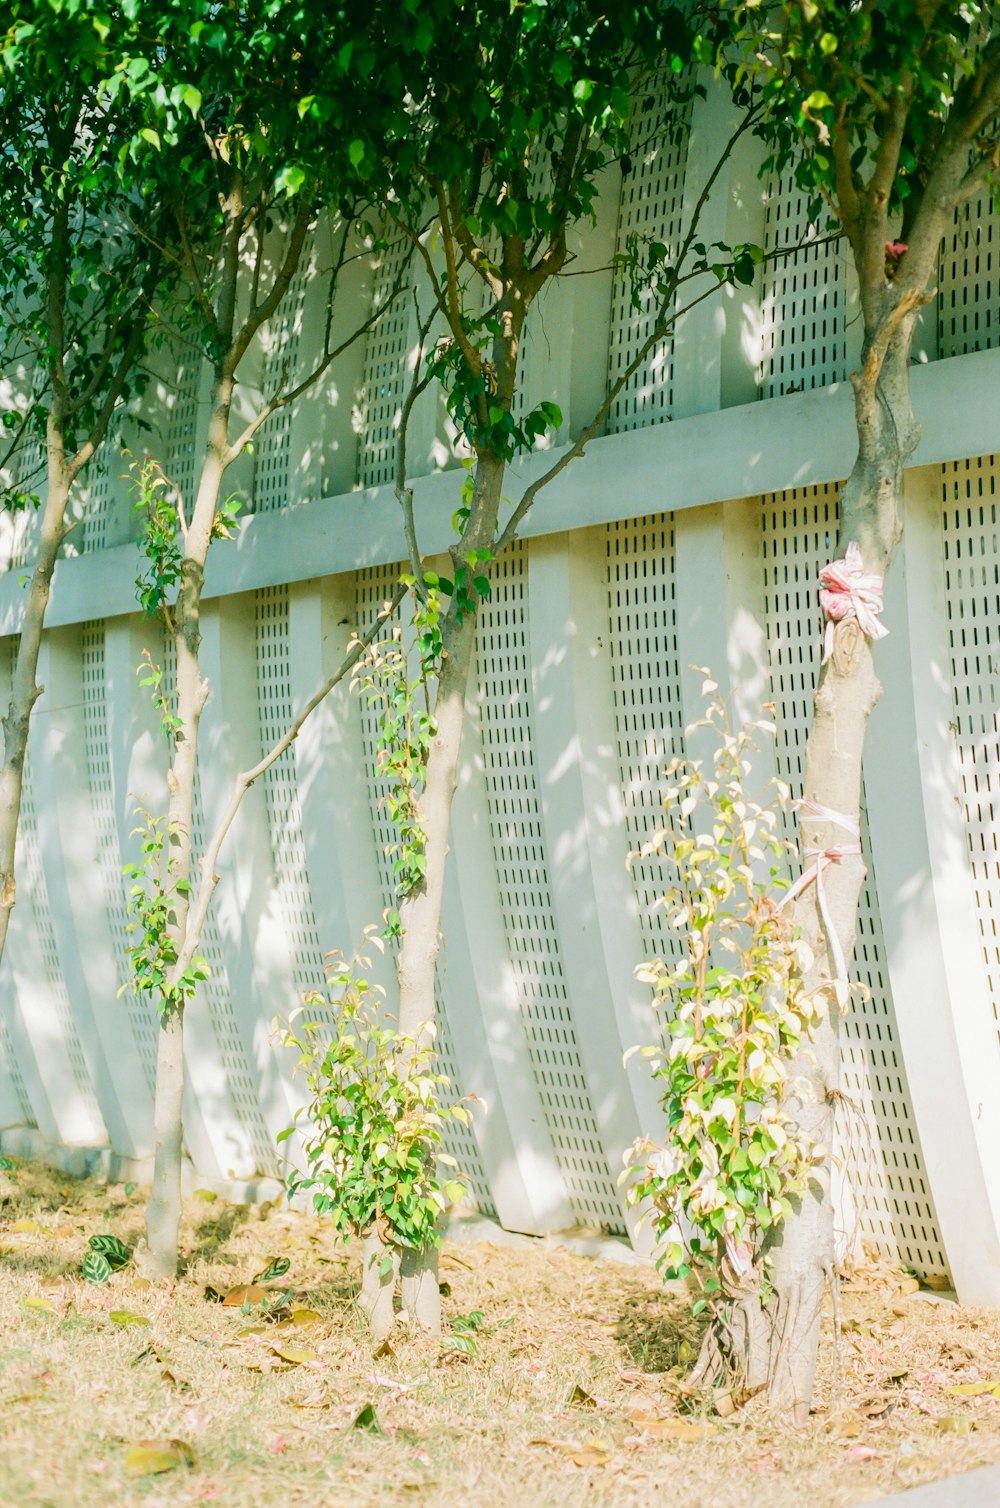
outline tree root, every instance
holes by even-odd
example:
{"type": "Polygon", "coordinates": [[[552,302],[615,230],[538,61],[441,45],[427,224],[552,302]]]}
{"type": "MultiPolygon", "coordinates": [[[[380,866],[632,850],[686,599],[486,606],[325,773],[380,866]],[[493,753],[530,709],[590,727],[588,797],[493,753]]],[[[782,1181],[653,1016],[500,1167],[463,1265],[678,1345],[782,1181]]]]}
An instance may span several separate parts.
{"type": "Polygon", "coordinates": [[[373,1227],[363,1237],[363,1268],[359,1307],[366,1319],[373,1338],[378,1341],[385,1340],[397,1319],[395,1301],[399,1289],[406,1322],[435,1336],[441,1335],[440,1291],[437,1274],[437,1248],[429,1246],[420,1251],[404,1250],[384,1239],[378,1227],[373,1227]]]}
{"type": "MultiPolygon", "coordinates": [[[[834,1302],[834,1324],[838,1324],[839,1308],[838,1274],[835,1268],[815,1268],[802,1274],[801,1279],[762,1301],[759,1273],[735,1281],[723,1263],[723,1290],[688,1382],[691,1387],[725,1389],[737,1403],[766,1390],[768,1411],[773,1416],[784,1415],[800,1426],[807,1422],[815,1368],[815,1335],[818,1328],[818,1314],[829,1286],[834,1302]]],[[[834,1335],[835,1369],[839,1368],[838,1336],[834,1335]]]]}

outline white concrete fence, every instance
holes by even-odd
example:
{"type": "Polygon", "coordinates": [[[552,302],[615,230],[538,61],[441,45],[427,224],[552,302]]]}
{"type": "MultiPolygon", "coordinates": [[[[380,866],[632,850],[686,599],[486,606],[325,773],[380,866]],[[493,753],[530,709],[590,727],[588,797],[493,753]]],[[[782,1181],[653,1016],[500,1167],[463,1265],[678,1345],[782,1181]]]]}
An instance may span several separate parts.
{"type": "MultiPolygon", "coordinates": [[[[820,648],[815,578],[835,544],[837,488],[855,453],[848,372],[857,325],[844,249],[822,244],[766,266],[758,289],[701,304],[621,398],[607,433],[541,497],[481,613],[477,671],[456,805],[440,979],[445,1068],[461,1091],[480,1097],[472,1128],[452,1138],[481,1208],[516,1230],[628,1226],[617,1181],[624,1147],[659,1121],[655,1093],[641,1066],[622,1067],[622,1052],[657,1032],[647,989],[633,981],[634,965],[668,946],[654,902],[662,880],[651,862],[625,863],[655,823],[663,768],[701,707],[692,664],[713,666],[747,714],[769,698],[778,706],[774,767],[796,787],[820,648]]],[[[949,1272],[968,1301],[1000,1303],[1000,866],[995,809],[1000,789],[1000,575],[997,516],[1000,441],[997,222],[985,202],[964,212],[942,263],[941,294],[924,327],[913,389],[924,436],[907,479],[905,540],[890,578],[878,662],[886,692],[873,717],[865,765],[865,886],[855,970],[869,990],[845,1025],[843,1148],[866,1239],[923,1274],[949,1272]]],[[[165,753],[135,668],[154,631],[135,612],[128,500],[116,460],[92,484],[85,517],[58,567],[30,747],[16,912],[0,981],[0,1126],[5,1144],[107,1149],[125,1164],[149,1159],[156,1024],[127,990],[125,863],[137,801],[163,806],[165,753]]],[[[233,776],[274,739],[390,589],[401,550],[398,510],[388,482],[393,428],[412,342],[409,315],[391,315],[348,366],[265,435],[237,480],[252,510],[236,542],[213,549],[203,655],[213,691],[205,716],[196,838],[213,823],[233,776]]],[[[247,1182],[276,1171],[275,1137],[302,1097],[269,1039],[271,1020],[321,981],[324,951],[351,948],[391,899],[370,710],[342,688],[250,795],[226,849],[205,949],[213,974],[188,1018],[187,1150],[199,1180],[247,1182]]],[[[583,425],[643,328],[610,272],[566,279],[545,298],[526,356],[528,395],[561,403],[567,438],[583,425]]],[[[624,185],[608,181],[598,229],[580,249],[579,266],[601,267],[632,225],[675,236],[726,120],[716,101],[697,105],[687,150],[651,156],[624,185]]],[[[733,239],[756,204],[758,239],[796,238],[803,210],[789,184],[760,185],[749,155],[734,162],[710,207],[706,239],[733,239]]],[[[415,492],[426,552],[446,546],[459,483],[439,401],[428,397],[417,418],[415,492]]],[[[161,386],[157,441],[172,479],[191,482],[204,414],[203,373],[185,370],[161,386]]],[[[4,703],[31,545],[31,522],[2,518],[0,701],[4,703]]],[[[306,357],[324,280],[304,276],[257,372],[306,357]]],[[[357,264],[353,306],[381,296],[392,271],[357,264]]],[[[551,457],[526,460],[509,492],[551,457]]],[[[323,230],[316,232],[311,268],[323,268],[323,230]]]]}

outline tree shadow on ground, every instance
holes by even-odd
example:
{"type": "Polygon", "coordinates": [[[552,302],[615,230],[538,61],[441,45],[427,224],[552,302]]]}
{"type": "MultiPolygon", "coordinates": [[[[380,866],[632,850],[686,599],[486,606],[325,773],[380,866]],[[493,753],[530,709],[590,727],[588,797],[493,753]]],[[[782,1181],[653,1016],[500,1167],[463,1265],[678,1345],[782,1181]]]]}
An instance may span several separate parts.
{"type": "Polygon", "coordinates": [[[218,1256],[231,1239],[236,1231],[247,1223],[251,1214],[251,1206],[246,1204],[233,1204],[224,1206],[211,1216],[201,1221],[194,1231],[194,1241],[179,1263],[179,1275],[185,1274],[192,1265],[201,1260],[209,1260],[218,1256]]]}
{"type": "Polygon", "coordinates": [[[630,1365],[646,1373],[662,1373],[677,1369],[683,1372],[690,1370],[700,1347],[703,1324],[691,1315],[689,1306],[684,1299],[667,1294],[641,1293],[626,1297],[618,1323],[617,1339],[630,1365]]]}

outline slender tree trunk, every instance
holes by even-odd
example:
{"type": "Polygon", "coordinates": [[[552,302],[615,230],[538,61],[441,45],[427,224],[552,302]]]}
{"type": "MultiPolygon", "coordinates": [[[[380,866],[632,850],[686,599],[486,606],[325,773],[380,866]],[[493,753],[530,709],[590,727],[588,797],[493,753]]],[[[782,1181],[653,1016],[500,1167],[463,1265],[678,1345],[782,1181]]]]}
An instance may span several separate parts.
{"type": "MultiPolygon", "coordinates": [[[[820,1021],[790,1066],[788,1109],[816,1150],[818,1160],[808,1190],[763,1249],[771,1288],[764,1294],[759,1271],[743,1281],[723,1266],[724,1306],[706,1341],[697,1373],[702,1380],[729,1381],[752,1392],[766,1385],[771,1411],[804,1423],[811,1405],[825,1296],[836,1279],[831,1173],[834,1108],[840,1081],[840,1006],[834,984],[838,977],[837,950],[848,962],[853,954],[859,897],[866,872],[860,853],[847,852],[830,863],[821,876],[825,908],[836,942],[828,934],[816,884],[811,884],[795,902],[795,920],[816,961],[804,980],[807,991],[817,993],[824,1009],[820,1021]]],[[[914,313],[903,318],[881,353],[869,338],[861,369],[853,378],[860,452],[842,494],[836,558],[843,558],[851,541],[859,545],[866,571],[885,578],[901,533],[900,502],[904,467],[920,436],[911,409],[908,368],[914,313]]],[[[860,831],[862,752],[869,718],[880,694],[871,644],[852,617],[835,626],[832,654],[819,673],[806,752],[804,794],[860,831]]],[[[827,849],[853,844],[842,824],[803,814],[800,823],[802,868],[827,849]]]]}
{"type": "Polygon", "coordinates": [[[394,1324],[394,1297],[400,1269],[400,1249],[384,1243],[378,1229],[374,1227],[363,1237],[362,1284],[359,1302],[366,1317],[373,1336],[376,1340],[384,1339],[394,1324]]]}
{"type": "MultiPolygon", "coordinates": [[[[205,462],[187,535],[181,582],[175,613],[174,639],[177,659],[176,712],[179,723],[168,778],[168,888],[173,914],[169,934],[178,955],[186,942],[192,877],[192,828],[200,720],[209,689],[200,672],[200,610],[205,566],[224,473],[232,384],[223,378],[215,386],[205,462]]],[[[178,1007],[161,1019],[155,1095],[154,1185],[146,1216],[146,1238],[151,1268],[163,1275],[176,1275],[183,1133],[182,1115],[184,1082],[183,1009],[178,1007]]]]}
{"type": "Polygon", "coordinates": [[[171,1277],[177,1275],[178,1233],[181,1210],[182,1108],[184,1084],[183,1051],[183,1011],[177,1010],[161,1023],[157,1051],[154,1126],[154,1170],[152,1191],[146,1214],[147,1265],[156,1276],[171,1277]]]}
{"type": "MultiPolygon", "coordinates": [[[[443,624],[444,651],[434,707],[435,729],[428,755],[420,812],[426,841],[424,882],[399,906],[402,939],[397,960],[400,1031],[419,1042],[424,1028],[434,1022],[436,1012],[435,983],[440,937],[440,923],[452,804],[457,782],[467,695],[475,645],[476,615],[467,611],[459,619],[451,612],[443,624]]],[[[506,463],[497,457],[487,454],[479,459],[470,519],[460,548],[452,552],[457,575],[468,552],[493,547],[506,463]]],[[[436,1248],[429,1246],[419,1252],[407,1251],[402,1256],[403,1302],[411,1321],[437,1335],[441,1324],[436,1248]]]]}
{"type": "Polygon", "coordinates": [[[62,437],[54,429],[55,421],[50,415],[48,441],[48,491],[42,514],[38,552],[30,580],[15,665],[11,698],[3,723],[3,763],[0,769],[0,963],[4,954],[12,908],[16,901],[15,858],[30,721],[34,707],[43,689],[36,682],[38,660],[56,558],[65,534],[65,520],[71,482],[64,463],[62,437]]]}

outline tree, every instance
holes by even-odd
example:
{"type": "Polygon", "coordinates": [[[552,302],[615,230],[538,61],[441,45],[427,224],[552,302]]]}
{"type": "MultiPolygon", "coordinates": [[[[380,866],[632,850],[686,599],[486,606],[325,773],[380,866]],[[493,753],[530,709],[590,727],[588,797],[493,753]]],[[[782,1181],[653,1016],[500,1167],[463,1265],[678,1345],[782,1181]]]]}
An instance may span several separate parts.
{"type": "Polygon", "coordinates": [[[4,145],[0,192],[0,359],[9,405],[2,416],[5,436],[0,466],[17,463],[22,480],[5,488],[0,499],[5,510],[40,510],[38,543],[28,585],[9,706],[3,719],[3,760],[0,769],[0,960],[16,898],[15,856],[30,719],[42,689],[36,682],[39,651],[55,562],[72,521],[68,510],[75,490],[104,441],[118,409],[143,388],[145,377],[140,361],[170,269],[163,257],[164,227],[159,205],[139,202],[118,175],[118,155],[136,124],[125,111],[112,106],[101,90],[107,67],[105,19],[77,10],[71,15],[34,0],[9,0],[0,13],[0,128],[4,145]]]}
{"type": "Polygon", "coordinates": [[[191,496],[185,496],[153,462],[139,473],[148,568],[139,590],[144,607],[162,616],[176,653],[175,687],[151,655],[145,677],[161,709],[170,747],[167,812],[147,820],[140,865],[131,866],[133,914],[139,936],[131,950],[134,986],[154,1000],[160,1014],[154,1116],[154,1181],[146,1222],[149,1263],[161,1275],[176,1273],[181,1176],[184,1015],[208,969],[198,951],[217,880],[213,869],[222,843],[248,786],[290,745],[309,712],[352,666],[365,645],[361,641],[268,755],[237,779],[229,809],[198,863],[193,844],[193,817],[199,753],[199,722],[211,688],[202,673],[200,619],[205,567],[213,541],[232,535],[238,504],[222,499],[225,477],[272,414],[298,399],[379,315],[362,320],[342,343],[333,346],[329,319],[322,355],[305,374],[285,371],[259,402],[243,388],[241,410],[235,402],[252,346],[278,312],[304,259],[310,224],[331,203],[339,209],[338,244],[327,297],[332,305],[339,272],[351,247],[354,211],[345,176],[346,158],[326,144],[320,153],[308,107],[318,80],[316,53],[281,5],[221,9],[206,0],[204,4],[128,6],[136,24],[112,38],[118,58],[104,85],[106,96],[127,95],[142,114],[122,162],[144,198],[162,205],[172,227],[180,294],[168,312],[175,339],[194,346],[212,370],[207,435],[191,496]]]}
{"type": "MultiPolygon", "coordinates": [[[[434,682],[433,723],[409,806],[409,853],[401,875],[397,964],[400,1031],[419,1044],[434,1021],[436,968],[449,825],[475,640],[477,602],[488,593],[491,562],[511,543],[541,490],[598,435],[617,394],[678,317],[678,289],[716,263],[718,280],[751,281],[757,248],[706,249],[697,239],[698,216],[736,139],[756,118],[751,89],[744,92],[742,120],[705,186],[681,246],[669,249],[653,240],[635,247],[636,297],[644,284],[651,291],[655,310],[650,337],[586,426],[541,477],[525,487],[505,521],[500,518],[509,463],[560,426],[561,415],[550,401],[519,417],[520,359],[525,327],[542,289],[566,269],[571,229],[592,216],[600,175],[644,138],[682,128],[692,86],[683,69],[708,48],[677,8],[643,3],[591,12],[571,4],[405,0],[405,4],[360,6],[322,35],[327,77],[338,79],[338,100],[325,91],[308,104],[320,120],[334,120],[371,199],[381,206],[393,233],[408,237],[423,263],[433,302],[421,317],[421,354],[437,313],[443,330],[403,411],[398,440],[397,489],[414,594],[437,624],[423,661],[434,682]],[[442,384],[450,413],[471,454],[471,470],[461,498],[447,579],[424,569],[412,496],[405,479],[406,422],[414,399],[431,378],[442,384]],[[652,123],[642,110],[653,73],[663,69],[675,84],[669,116],[652,123]]],[[[436,1331],[441,1321],[433,1249],[403,1253],[403,1303],[410,1318],[436,1331]]],[[[399,1254],[386,1251],[376,1228],[366,1248],[366,1271],[377,1267],[391,1285],[399,1254]]],[[[695,299],[719,285],[711,276],[695,299]]]]}
{"type": "Polygon", "coordinates": [[[738,88],[751,76],[760,83],[768,114],[762,133],[770,146],[769,166],[795,161],[798,181],[813,191],[817,216],[825,205],[846,236],[857,274],[864,334],[859,370],[853,376],[858,453],[841,495],[838,558],[820,577],[828,630],[807,749],[800,823],[802,853],[815,858],[817,883],[805,884],[795,901],[795,919],[815,961],[803,983],[825,1003],[821,1020],[790,1066],[794,1082],[801,1086],[793,1112],[816,1157],[816,1176],[790,1216],[741,1255],[753,1274],[736,1276],[719,1258],[726,1293],[702,1363],[707,1375],[726,1375],[750,1391],[766,1386],[772,1408],[804,1421],[812,1397],[823,1297],[835,1274],[830,1180],[833,1109],[839,1074],[839,1019],[848,993],[846,961],[853,951],[863,867],[858,840],[862,750],[867,722],[880,693],[873,655],[884,580],[901,536],[903,473],[920,437],[911,406],[909,372],[914,328],[921,309],[932,299],[939,252],[959,204],[995,181],[1000,147],[1000,39],[994,6],[927,0],[870,0],[849,8],[829,0],[760,5],[732,0],[722,19],[734,27],[721,56],[738,88]]]}

